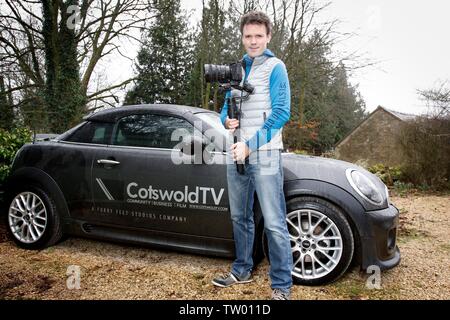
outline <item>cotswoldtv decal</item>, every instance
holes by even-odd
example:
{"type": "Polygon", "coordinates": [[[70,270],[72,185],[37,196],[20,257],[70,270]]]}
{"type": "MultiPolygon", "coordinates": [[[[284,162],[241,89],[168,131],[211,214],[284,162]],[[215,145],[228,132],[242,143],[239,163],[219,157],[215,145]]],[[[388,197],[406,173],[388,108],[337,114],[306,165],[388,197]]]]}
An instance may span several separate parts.
{"type": "Polygon", "coordinates": [[[152,186],[141,187],[137,182],[130,182],[126,188],[128,199],[126,200],[128,203],[145,204],[155,206],[159,206],[179,208],[185,208],[218,211],[227,211],[229,208],[219,206],[224,194],[225,188],[218,189],[207,187],[196,186],[191,188],[186,185],[183,190],[158,189],[152,186]]]}

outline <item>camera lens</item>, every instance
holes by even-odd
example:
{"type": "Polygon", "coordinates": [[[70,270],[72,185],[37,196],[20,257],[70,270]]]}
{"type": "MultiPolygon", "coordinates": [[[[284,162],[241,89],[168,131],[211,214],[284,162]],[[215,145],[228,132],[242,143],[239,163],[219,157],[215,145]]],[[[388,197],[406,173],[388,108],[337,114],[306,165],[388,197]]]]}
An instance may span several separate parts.
{"type": "Polygon", "coordinates": [[[231,78],[231,71],[229,66],[225,65],[221,65],[205,64],[204,67],[204,76],[206,81],[209,82],[213,82],[224,83],[228,82],[231,78]]]}

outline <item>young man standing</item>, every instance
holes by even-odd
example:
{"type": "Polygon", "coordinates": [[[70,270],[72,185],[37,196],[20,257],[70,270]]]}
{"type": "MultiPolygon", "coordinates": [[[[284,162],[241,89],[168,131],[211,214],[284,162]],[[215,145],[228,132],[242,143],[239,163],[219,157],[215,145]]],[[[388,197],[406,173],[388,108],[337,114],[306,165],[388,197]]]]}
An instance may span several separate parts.
{"type": "Polygon", "coordinates": [[[225,103],[221,116],[222,122],[226,128],[234,132],[239,126],[241,140],[231,146],[231,155],[235,161],[245,161],[245,174],[238,174],[235,164],[229,164],[227,168],[228,189],[236,252],[236,259],[229,274],[213,279],[213,284],[220,287],[227,287],[234,284],[252,282],[251,274],[253,267],[252,255],[255,229],[253,218],[254,193],[256,191],[264,219],[264,226],[268,241],[270,264],[270,273],[272,292],[272,299],[283,300],[290,300],[290,289],[292,285],[292,254],[286,222],[286,205],[283,190],[283,174],[281,152],[283,148],[282,137],[282,128],[290,116],[290,89],[286,68],[283,62],[275,57],[267,47],[271,39],[272,24],[268,16],[262,12],[252,11],[242,16],[240,29],[242,36],[242,41],[247,54],[244,56],[245,68],[245,80],[255,87],[254,93],[242,103],[240,121],[226,117],[228,107],[225,103]]]}

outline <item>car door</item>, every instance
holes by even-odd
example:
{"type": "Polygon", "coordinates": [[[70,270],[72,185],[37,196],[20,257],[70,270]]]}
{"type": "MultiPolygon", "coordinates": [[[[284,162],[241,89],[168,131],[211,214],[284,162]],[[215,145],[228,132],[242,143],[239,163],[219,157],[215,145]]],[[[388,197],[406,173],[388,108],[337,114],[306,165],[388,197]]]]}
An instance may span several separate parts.
{"type": "Polygon", "coordinates": [[[120,119],[115,127],[111,146],[97,155],[93,165],[94,200],[100,207],[113,209],[105,217],[105,221],[129,227],[144,228],[156,231],[218,237],[231,237],[231,228],[226,181],[226,168],[224,164],[207,165],[202,162],[195,164],[192,157],[184,154],[179,150],[180,142],[201,134],[192,124],[180,115],[165,113],[131,114],[120,119]],[[117,205],[112,207],[107,204],[115,202],[118,191],[122,189],[122,209],[118,209],[117,205]]]}
{"type": "Polygon", "coordinates": [[[112,123],[88,121],[77,128],[67,136],[60,140],[53,156],[49,159],[45,170],[50,173],[61,189],[67,202],[70,214],[74,218],[88,220],[92,219],[92,211],[93,201],[91,183],[91,175],[92,163],[98,151],[106,148],[111,136],[113,127],[112,123]]]}

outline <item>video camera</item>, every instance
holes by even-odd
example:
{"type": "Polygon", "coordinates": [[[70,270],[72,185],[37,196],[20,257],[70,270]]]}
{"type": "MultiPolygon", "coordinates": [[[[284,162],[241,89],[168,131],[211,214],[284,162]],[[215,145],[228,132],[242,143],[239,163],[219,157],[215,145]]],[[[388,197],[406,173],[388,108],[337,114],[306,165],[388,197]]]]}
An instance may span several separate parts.
{"type": "Polygon", "coordinates": [[[242,70],[245,68],[245,64],[242,60],[228,65],[222,65],[204,64],[204,77],[206,82],[213,83],[217,83],[221,84],[221,88],[226,91],[229,91],[234,88],[234,89],[242,91],[251,94],[254,92],[254,87],[247,82],[245,82],[241,87],[241,83],[243,78],[243,74],[242,70]]]}
{"type": "MultiPolygon", "coordinates": [[[[243,60],[238,62],[227,65],[222,65],[204,64],[204,77],[206,82],[213,83],[219,83],[221,89],[231,93],[226,100],[228,107],[228,118],[232,119],[236,119],[240,121],[241,109],[242,101],[246,100],[254,91],[254,87],[246,81],[241,85],[243,77],[243,70],[245,70],[245,63],[243,60]],[[232,89],[240,91],[240,95],[233,94],[232,89]],[[237,102],[239,100],[239,107],[238,109],[237,102]],[[243,94],[245,91],[246,95],[243,94]]],[[[236,162],[237,170],[240,174],[244,174],[245,171],[243,163],[236,162]]],[[[234,143],[240,140],[237,135],[239,134],[239,126],[234,134],[234,143]]]]}

